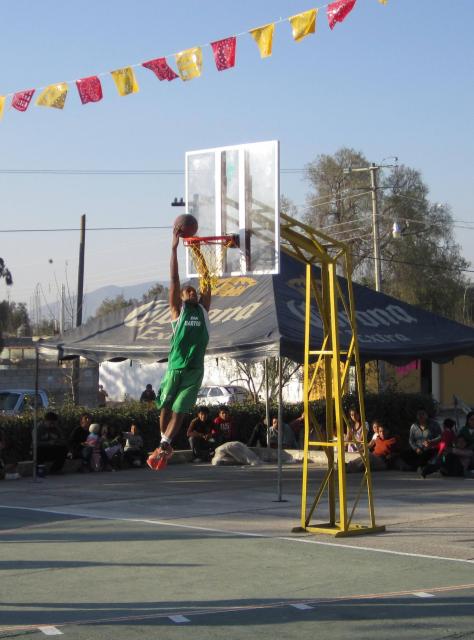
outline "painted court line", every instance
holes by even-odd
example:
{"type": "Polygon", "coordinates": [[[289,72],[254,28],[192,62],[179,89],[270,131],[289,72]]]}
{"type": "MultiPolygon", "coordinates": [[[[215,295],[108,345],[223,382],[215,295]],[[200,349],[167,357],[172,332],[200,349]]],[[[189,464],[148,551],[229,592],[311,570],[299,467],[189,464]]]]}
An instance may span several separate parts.
{"type": "Polygon", "coordinates": [[[190,619],[182,615],[172,615],[168,618],[172,621],[178,624],[187,623],[191,622],[190,621],[190,619]]]}
{"type": "Polygon", "coordinates": [[[63,635],[63,632],[53,626],[41,626],[43,627],[38,627],[38,628],[43,634],[52,636],[53,635],[63,635]]]}
{"type": "MultiPolygon", "coordinates": [[[[295,608],[303,610],[312,609],[318,606],[336,605],[346,602],[351,602],[373,600],[385,600],[389,598],[408,596],[413,596],[414,592],[403,590],[403,591],[368,594],[354,594],[329,598],[315,598],[299,602],[275,601],[262,604],[236,605],[232,606],[193,608],[184,611],[188,616],[221,615],[219,614],[253,612],[280,608],[297,605],[295,608]]],[[[169,611],[165,613],[160,611],[152,614],[130,615],[122,615],[111,617],[71,620],[53,623],[50,627],[66,627],[96,624],[165,619],[184,618],[189,621],[183,614],[170,615],[169,611]]],[[[474,583],[432,588],[432,591],[443,593],[474,589],[474,583]]],[[[0,627],[0,632],[23,631],[45,628],[45,625],[32,624],[34,625],[13,625],[5,627],[0,627]]]]}
{"type": "Polygon", "coordinates": [[[81,512],[64,511],[52,509],[27,507],[4,505],[0,505],[0,509],[22,510],[74,517],[80,517],[89,519],[157,525],[161,526],[214,533],[280,540],[284,541],[325,546],[336,548],[342,548],[368,552],[441,561],[453,562],[467,564],[474,564],[474,560],[397,551],[393,550],[322,541],[309,538],[300,538],[285,536],[275,536],[264,534],[238,531],[212,527],[207,527],[183,524],[170,521],[164,521],[149,519],[132,518],[121,516],[111,516],[99,515],[81,512]]]}
{"type": "Polygon", "coordinates": [[[342,543],[335,543],[316,540],[306,538],[278,537],[278,539],[283,540],[302,543],[339,548],[340,547],[350,549],[400,556],[435,560],[440,561],[447,561],[461,563],[474,564],[474,560],[456,558],[414,553],[408,552],[404,552],[392,550],[353,545],[342,543]]]}
{"type": "Polygon", "coordinates": [[[420,598],[434,598],[435,596],[436,595],[426,592],[413,592],[413,595],[420,598]]]}

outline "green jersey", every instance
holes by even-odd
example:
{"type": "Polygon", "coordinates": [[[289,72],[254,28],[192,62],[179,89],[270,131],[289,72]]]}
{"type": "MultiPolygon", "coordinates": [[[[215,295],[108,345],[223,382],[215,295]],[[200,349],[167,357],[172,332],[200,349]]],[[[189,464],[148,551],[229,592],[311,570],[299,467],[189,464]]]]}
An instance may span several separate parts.
{"type": "Polygon", "coordinates": [[[200,304],[192,304],[187,302],[183,302],[178,320],[172,321],[173,336],[171,342],[171,349],[168,358],[168,370],[175,370],[187,368],[196,369],[201,369],[204,365],[204,357],[209,338],[209,321],[206,309],[200,304]]]}

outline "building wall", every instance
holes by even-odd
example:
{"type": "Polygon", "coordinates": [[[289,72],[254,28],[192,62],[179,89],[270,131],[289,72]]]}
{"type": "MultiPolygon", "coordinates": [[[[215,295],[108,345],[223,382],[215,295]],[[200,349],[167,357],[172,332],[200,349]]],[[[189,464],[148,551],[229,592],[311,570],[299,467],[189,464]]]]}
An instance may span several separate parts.
{"type": "MultiPolygon", "coordinates": [[[[156,393],[166,369],[166,363],[143,363],[128,360],[119,363],[105,362],[100,365],[99,374],[99,381],[104,387],[108,394],[108,399],[112,401],[121,402],[128,398],[138,400],[147,383],[151,383],[156,393]]],[[[233,360],[226,358],[217,358],[213,356],[205,356],[205,371],[202,386],[235,384],[245,387],[244,381],[236,380],[237,374],[233,360]]],[[[302,384],[299,377],[295,376],[283,389],[282,397],[285,402],[302,402],[302,384]]],[[[256,383],[260,382],[263,376],[263,365],[257,364],[256,383]]],[[[260,394],[263,400],[265,390],[263,385],[260,394]]]]}
{"type": "MultiPolygon", "coordinates": [[[[71,388],[69,380],[71,365],[59,365],[39,360],[39,388],[46,391],[51,401],[59,406],[71,395],[71,388]]],[[[0,370],[0,390],[18,388],[35,389],[35,365],[30,362],[4,366],[0,370]]],[[[98,371],[98,366],[91,363],[81,365],[79,383],[79,401],[81,405],[93,407],[97,405],[98,371]]]]}
{"type": "Polygon", "coordinates": [[[104,387],[108,394],[109,401],[122,402],[128,398],[138,400],[147,384],[152,384],[154,390],[157,394],[161,380],[166,370],[166,363],[141,363],[137,361],[126,360],[126,361],[114,363],[110,362],[101,363],[99,370],[99,381],[104,387]]]}
{"type": "Polygon", "coordinates": [[[441,405],[450,407],[453,406],[453,395],[455,395],[469,405],[474,406],[474,358],[467,356],[459,356],[453,360],[440,366],[440,387],[441,405]]]}

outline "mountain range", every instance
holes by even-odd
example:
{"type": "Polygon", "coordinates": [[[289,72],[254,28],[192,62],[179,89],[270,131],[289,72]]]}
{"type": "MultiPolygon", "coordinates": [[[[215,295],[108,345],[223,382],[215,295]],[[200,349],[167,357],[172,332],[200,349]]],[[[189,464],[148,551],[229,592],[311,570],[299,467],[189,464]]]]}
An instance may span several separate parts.
{"type": "MultiPolygon", "coordinates": [[[[127,299],[136,299],[140,300],[146,292],[157,284],[156,280],[148,282],[125,286],[115,285],[108,285],[86,293],[84,294],[83,317],[83,322],[85,322],[93,316],[104,300],[109,299],[113,299],[120,295],[127,299]]],[[[54,302],[46,306],[40,307],[40,317],[49,319],[53,317],[59,319],[60,315],[59,310],[59,302],[54,302]]],[[[74,314],[75,312],[75,302],[66,302],[65,319],[66,325],[70,324],[71,309],[74,305],[74,314]]],[[[164,287],[170,283],[163,282],[164,287]]]]}

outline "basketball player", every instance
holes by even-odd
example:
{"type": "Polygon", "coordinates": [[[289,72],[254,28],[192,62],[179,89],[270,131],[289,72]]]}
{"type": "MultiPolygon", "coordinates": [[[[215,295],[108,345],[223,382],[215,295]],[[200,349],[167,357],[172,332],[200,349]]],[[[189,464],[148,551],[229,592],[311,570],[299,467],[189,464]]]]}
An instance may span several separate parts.
{"type": "Polygon", "coordinates": [[[169,301],[173,331],[167,371],[162,381],[156,403],[161,412],[160,418],[161,441],[159,446],[149,457],[147,463],[150,468],[157,470],[164,468],[173,451],[171,445],[173,438],[181,427],[185,413],[189,412],[194,408],[204,373],[204,357],[209,338],[209,326],[208,313],[211,301],[210,284],[204,285],[199,298],[195,288],[187,285],[181,288],[178,269],[177,250],[182,231],[180,227],[174,225],[171,252],[169,301]]]}

